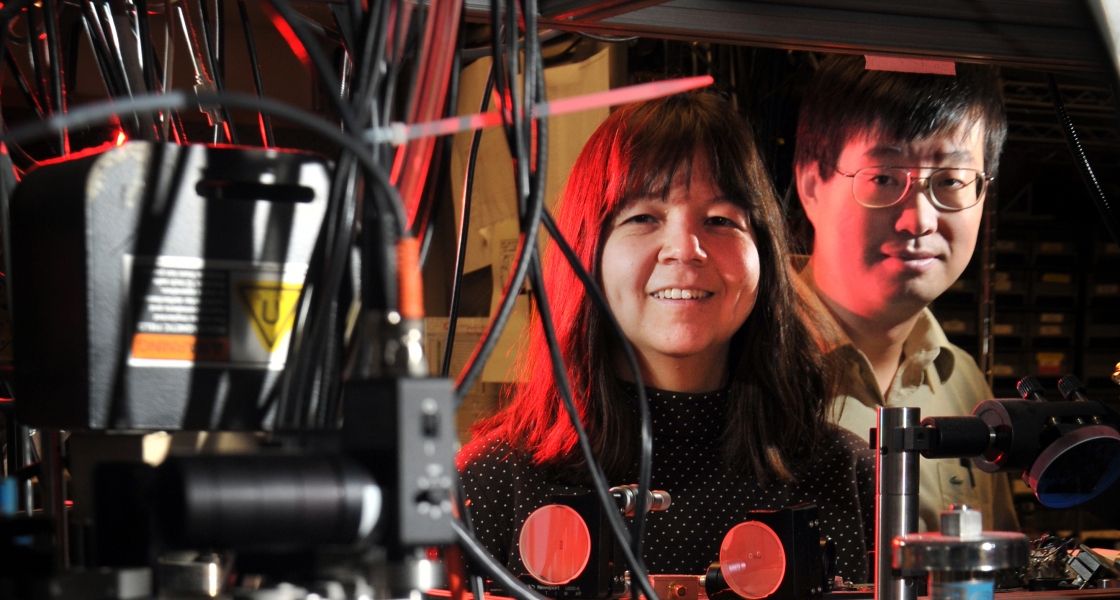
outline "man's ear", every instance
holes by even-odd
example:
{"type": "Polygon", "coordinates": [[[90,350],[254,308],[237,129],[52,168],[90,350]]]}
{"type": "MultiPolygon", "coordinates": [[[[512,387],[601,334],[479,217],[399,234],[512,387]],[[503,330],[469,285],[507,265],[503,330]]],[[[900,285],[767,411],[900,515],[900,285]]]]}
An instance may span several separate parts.
{"type": "Polygon", "coordinates": [[[798,194],[806,217],[816,227],[816,217],[820,203],[820,199],[818,195],[818,189],[823,183],[821,179],[817,162],[800,163],[794,167],[798,194]]]}

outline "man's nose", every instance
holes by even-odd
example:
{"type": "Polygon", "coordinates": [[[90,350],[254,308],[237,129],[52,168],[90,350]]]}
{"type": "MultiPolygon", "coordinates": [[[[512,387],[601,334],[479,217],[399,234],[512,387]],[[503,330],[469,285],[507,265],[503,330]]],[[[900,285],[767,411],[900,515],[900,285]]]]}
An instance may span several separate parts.
{"type": "Polygon", "coordinates": [[[916,237],[930,234],[935,232],[938,226],[939,210],[933,203],[928,179],[914,179],[904,197],[898,205],[900,212],[895,225],[896,231],[916,237]]]}
{"type": "Polygon", "coordinates": [[[687,222],[677,222],[671,221],[664,227],[664,236],[661,250],[659,254],[659,261],[667,262],[701,263],[707,259],[707,254],[702,243],[702,232],[699,227],[687,222]]]}

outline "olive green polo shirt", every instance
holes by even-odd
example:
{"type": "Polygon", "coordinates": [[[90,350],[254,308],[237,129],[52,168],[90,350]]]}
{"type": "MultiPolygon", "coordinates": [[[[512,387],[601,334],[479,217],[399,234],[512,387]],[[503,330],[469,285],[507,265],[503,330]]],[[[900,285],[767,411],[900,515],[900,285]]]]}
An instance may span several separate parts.
{"type": "MultiPolygon", "coordinates": [[[[819,313],[822,343],[843,357],[846,368],[842,385],[842,394],[835,403],[832,421],[869,440],[869,430],[876,426],[876,407],[920,407],[922,417],[970,415],[976,404],[993,397],[986,380],[970,355],[950,342],[929,309],[924,308],[903,347],[903,360],[884,398],[869,360],[847,337],[819,298],[805,257],[795,257],[794,266],[798,273],[799,291],[811,310],[819,313]]],[[[1019,527],[1006,473],[988,474],[973,466],[970,460],[950,459],[925,459],[920,459],[919,502],[919,526],[921,531],[938,531],[940,522],[939,513],[953,503],[963,503],[982,511],[985,530],[1019,531],[1019,527]]]]}

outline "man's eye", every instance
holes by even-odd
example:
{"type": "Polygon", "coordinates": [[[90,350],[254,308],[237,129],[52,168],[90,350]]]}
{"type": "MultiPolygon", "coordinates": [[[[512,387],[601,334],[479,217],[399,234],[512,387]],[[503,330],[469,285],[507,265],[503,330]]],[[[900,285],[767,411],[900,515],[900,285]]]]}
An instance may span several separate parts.
{"type": "Polygon", "coordinates": [[[953,178],[942,178],[935,183],[938,188],[953,189],[959,189],[968,185],[967,183],[959,179],[953,178]]]}
{"type": "Polygon", "coordinates": [[[869,176],[869,180],[873,185],[885,187],[894,186],[899,186],[899,179],[886,173],[880,173],[878,174],[873,174],[869,176]]]}
{"type": "Polygon", "coordinates": [[[621,223],[632,223],[643,224],[654,223],[655,219],[652,215],[646,214],[639,214],[631,216],[624,219],[621,223]]]}

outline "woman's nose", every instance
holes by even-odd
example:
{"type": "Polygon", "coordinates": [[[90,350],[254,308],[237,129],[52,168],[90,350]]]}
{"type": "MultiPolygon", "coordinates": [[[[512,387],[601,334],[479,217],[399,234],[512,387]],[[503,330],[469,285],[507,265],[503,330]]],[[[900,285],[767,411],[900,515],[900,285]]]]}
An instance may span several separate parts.
{"type": "Polygon", "coordinates": [[[701,263],[707,259],[707,254],[702,244],[700,227],[687,223],[670,221],[665,227],[659,259],[662,262],[672,262],[701,263]]]}

